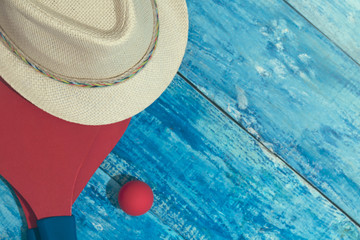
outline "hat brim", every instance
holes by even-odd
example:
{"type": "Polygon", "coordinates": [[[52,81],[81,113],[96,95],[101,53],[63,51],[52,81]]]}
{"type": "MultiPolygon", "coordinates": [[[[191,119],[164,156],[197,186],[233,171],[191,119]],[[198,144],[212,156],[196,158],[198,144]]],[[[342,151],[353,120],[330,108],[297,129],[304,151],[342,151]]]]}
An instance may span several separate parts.
{"type": "Polygon", "coordinates": [[[188,14],[185,0],[157,0],[160,28],[160,32],[156,50],[151,59],[145,67],[132,78],[121,83],[112,86],[97,88],[85,88],[65,84],[49,78],[41,74],[26,64],[8,49],[4,44],[0,44],[0,74],[4,80],[20,94],[29,101],[41,109],[57,117],[70,122],[87,125],[103,125],[118,122],[131,117],[142,111],[151,104],[163,93],[174,77],[180,65],[185,52],[188,35],[188,14]]]}

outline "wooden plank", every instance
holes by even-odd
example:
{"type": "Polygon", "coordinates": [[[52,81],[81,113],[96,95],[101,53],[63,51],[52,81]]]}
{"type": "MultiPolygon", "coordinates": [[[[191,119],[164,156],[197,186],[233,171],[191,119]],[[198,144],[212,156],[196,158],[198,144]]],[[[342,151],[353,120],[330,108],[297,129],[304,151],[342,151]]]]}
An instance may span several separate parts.
{"type": "MultiPolygon", "coordinates": [[[[183,238],[170,228],[164,224],[156,217],[151,212],[139,217],[131,217],[127,215],[116,205],[118,191],[121,187],[106,174],[102,170],[98,170],[92,178],[73,206],[73,213],[76,219],[78,240],[126,239],[149,239],[149,235],[153,239],[174,240],[183,238]]],[[[19,209],[9,189],[4,183],[0,181],[0,240],[16,240],[25,239],[26,223],[23,214],[19,209]]]]}
{"type": "Polygon", "coordinates": [[[15,200],[14,196],[9,189],[8,183],[0,176],[0,240],[17,239],[25,239],[25,230],[26,226],[23,226],[23,218],[25,222],[25,217],[23,212],[19,211],[19,207],[21,208],[20,203],[15,200]]]}
{"type": "MultiPolygon", "coordinates": [[[[147,182],[154,189],[155,201],[152,211],[156,216],[186,239],[360,239],[360,229],[316,191],[310,187],[281,161],[263,147],[180,78],[176,77],[168,90],[152,106],[133,118],[127,131],[120,142],[100,167],[115,179],[121,179],[125,175],[133,176],[147,182]]],[[[124,180],[118,180],[121,185],[124,180]]]]}
{"type": "Polygon", "coordinates": [[[360,31],[359,27],[360,23],[360,1],[356,0],[341,0],[343,1],[329,0],[325,1],[319,0],[284,0],[287,2],[322,32],[333,41],[356,61],[360,64],[360,31]]]}
{"type": "Polygon", "coordinates": [[[279,155],[304,176],[355,220],[360,223],[360,147],[360,92],[358,87],[360,83],[360,68],[356,64],[304,19],[294,11],[283,1],[269,0],[255,0],[233,1],[218,0],[202,1],[188,0],[190,23],[190,31],[188,48],[180,72],[193,83],[206,95],[243,126],[255,137],[279,155]]]}

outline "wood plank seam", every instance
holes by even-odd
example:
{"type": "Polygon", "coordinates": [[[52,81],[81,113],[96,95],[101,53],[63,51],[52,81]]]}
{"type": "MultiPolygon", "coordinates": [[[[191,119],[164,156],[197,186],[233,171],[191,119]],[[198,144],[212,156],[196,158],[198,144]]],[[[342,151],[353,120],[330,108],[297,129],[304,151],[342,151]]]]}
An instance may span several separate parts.
{"type": "Polygon", "coordinates": [[[343,53],[349,58],[357,65],[360,67],[360,63],[356,60],[350,55],[339,45],[329,37],[322,31],[309,20],[301,13],[292,5],[286,0],[283,0],[283,2],[287,5],[300,16],[313,27],[327,39],[333,44],[343,53]]]}
{"type": "Polygon", "coordinates": [[[216,108],[220,111],[228,118],[249,135],[261,146],[265,149],[271,154],[273,155],[280,160],[292,171],[303,180],[312,188],[328,201],[336,208],[340,211],[352,222],[358,227],[360,227],[360,224],[329,198],[319,189],[306,178],[295,169],[284,159],[275,152],[270,149],[252,134],[243,126],[234,119],[231,115],[221,108],[218,104],[213,101],[197,88],[192,82],[179,72],[178,71],[178,75],[196,91],[200,94],[216,108]]]}

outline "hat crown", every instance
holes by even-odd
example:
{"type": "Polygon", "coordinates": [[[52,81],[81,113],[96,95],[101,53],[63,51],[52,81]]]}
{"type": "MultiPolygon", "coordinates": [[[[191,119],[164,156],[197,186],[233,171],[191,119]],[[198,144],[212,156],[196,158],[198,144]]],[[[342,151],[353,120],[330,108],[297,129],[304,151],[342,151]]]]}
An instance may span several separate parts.
{"type": "Polygon", "coordinates": [[[88,28],[97,31],[101,32],[101,31],[105,32],[114,30],[115,27],[119,26],[123,26],[126,19],[125,15],[127,6],[126,5],[126,1],[103,0],[101,1],[68,1],[60,0],[62,1],[46,0],[31,0],[29,1],[37,2],[38,6],[42,7],[45,11],[50,12],[54,15],[62,16],[64,20],[71,20],[68,22],[75,22],[88,28]]]}
{"type": "Polygon", "coordinates": [[[46,72],[65,79],[84,82],[105,82],[124,77],[142,64],[154,46],[156,18],[156,6],[154,0],[131,0],[127,1],[111,0],[64,0],[60,1],[46,0],[1,0],[0,5],[0,25],[7,38],[18,51],[32,64],[46,72]]]}

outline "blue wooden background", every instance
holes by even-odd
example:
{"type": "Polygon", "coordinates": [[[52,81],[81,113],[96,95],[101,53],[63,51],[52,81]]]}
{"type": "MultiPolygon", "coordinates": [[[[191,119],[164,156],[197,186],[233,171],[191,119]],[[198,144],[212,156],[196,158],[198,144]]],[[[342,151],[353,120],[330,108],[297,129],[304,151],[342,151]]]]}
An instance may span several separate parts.
{"type": "MultiPolygon", "coordinates": [[[[190,23],[189,42],[183,63],[171,86],[152,106],[133,118],[128,130],[112,152],[106,159],[75,203],[73,209],[77,222],[78,239],[360,239],[360,50],[359,43],[360,3],[356,0],[335,1],[257,0],[212,0],[204,1],[188,0],[190,23]],[[146,181],[154,190],[155,202],[151,212],[139,217],[131,217],[122,212],[117,205],[118,190],[126,182],[135,178],[146,181]]],[[[0,239],[22,239],[26,228],[24,217],[6,183],[0,181],[0,239]]]]}

